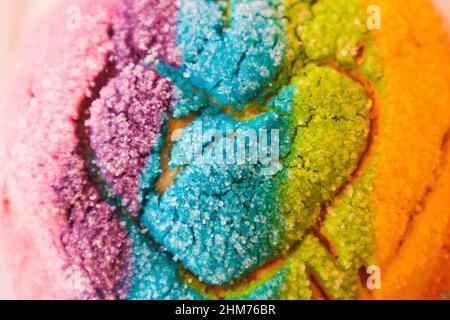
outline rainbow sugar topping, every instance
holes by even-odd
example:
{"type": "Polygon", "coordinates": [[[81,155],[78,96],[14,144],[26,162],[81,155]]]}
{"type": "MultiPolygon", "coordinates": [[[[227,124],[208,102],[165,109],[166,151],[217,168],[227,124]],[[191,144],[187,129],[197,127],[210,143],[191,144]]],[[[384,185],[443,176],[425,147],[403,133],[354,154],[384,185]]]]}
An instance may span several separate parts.
{"type": "MultiPolygon", "coordinates": [[[[371,102],[362,85],[344,74],[326,65],[331,59],[344,68],[353,68],[364,32],[361,13],[361,4],[357,0],[346,4],[322,1],[314,5],[299,1],[286,4],[280,1],[186,1],[179,8],[177,27],[177,41],[183,62],[175,66],[153,60],[151,65],[174,84],[174,98],[170,110],[172,118],[182,118],[193,114],[171,148],[169,167],[177,172],[172,183],[162,194],[153,187],[161,170],[161,159],[158,155],[165,143],[157,145],[144,170],[141,183],[144,206],[142,222],[151,237],[199,281],[211,286],[224,286],[241,281],[250,272],[279,257],[290,256],[282,266],[260,285],[242,294],[242,298],[276,298],[284,294],[295,298],[296,289],[286,289],[289,276],[300,290],[297,297],[308,298],[308,289],[302,288],[308,279],[304,265],[316,260],[311,268],[323,273],[336,268],[322,245],[311,234],[320,222],[323,206],[332,200],[354,171],[365,148],[369,130],[369,113],[371,102]],[[217,161],[217,155],[238,149],[238,138],[227,133],[249,130],[278,130],[281,165],[269,175],[261,174],[264,164],[257,160],[244,163],[217,161]],[[214,143],[198,134],[198,128],[224,133],[214,143]],[[197,141],[202,158],[184,158],[197,141]],[[335,38],[327,33],[336,18],[341,37],[335,38]],[[304,21],[295,27],[289,24],[289,15],[304,17],[304,21]],[[251,108],[251,116],[240,116],[239,111],[251,108]],[[291,52],[292,62],[288,56],[289,50],[298,50],[296,55],[291,52]],[[287,69],[294,64],[293,72],[287,69]]],[[[348,287],[357,282],[342,271],[333,281],[342,281],[342,287],[333,291],[352,294],[348,287]]],[[[225,297],[239,298],[239,294],[227,293],[225,297]]]]}
{"type": "MultiPolygon", "coordinates": [[[[350,298],[359,296],[359,269],[371,262],[373,239],[370,192],[372,178],[369,171],[352,186],[348,187],[366,151],[370,134],[370,112],[372,100],[362,79],[379,80],[375,52],[363,48],[370,44],[362,0],[236,0],[224,1],[202,0],[123,0],[118,8],[88,17],[82,31],[92,36],[87,41],[102,49],[90,64],[96,67],[97,73],[89,92],[77,110],[54,109],[54,113],[67,115],[42,130],[44,136],[61,137],[41,165],[51,169],[52,186],[39,201],[46,208],[56,208],[58,216],[64,217],[61,245],[71,264],[83,275],[67,270],[75,280],[86,279],[78,285],[81,297],[136,299],[243,299],[314,298],[317,282],[335,298],[350,298]],[[256,151],[258,157],[236,155],[239,149],[256,151]],[[206,137],[198,132],[213,132],[219,135],[206,137]],[[63,119],[75,119],[69,129],[63,119]]],[[[36,92],[35,104],[61,106],[68,102],[59,95],[40,100],[36,92]]],[[[86,54],[83,41],[75,42],[76,61],[81,61],[86,54]]],[[[83,76],[76,74],[67,92],[74,93],[83,76]]],[[[43,172],[37,163],[29,172],[43,172]]],[[[35,162],[25,160],[27,166],[35,162]]]]}

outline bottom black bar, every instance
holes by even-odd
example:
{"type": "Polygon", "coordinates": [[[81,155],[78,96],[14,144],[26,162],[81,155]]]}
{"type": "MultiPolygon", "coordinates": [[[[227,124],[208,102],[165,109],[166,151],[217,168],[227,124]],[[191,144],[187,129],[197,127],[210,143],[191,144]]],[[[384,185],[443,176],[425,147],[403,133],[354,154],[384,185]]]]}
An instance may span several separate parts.
{"type": "Polygon", "coordinates": [[[111,301],[0,301],[0,309],[4,315],[10,311],[17,317],[24,313],[33,315],[54,316],[60,319],[64,319],[68,316],[73,317],[79,317],[83,320],[87,315],[92,316],[98,314],[103,319],[111,315],[115,318],[130,319],[241,319],[307,319],[311,317],[335,316],[355,316],[359,318],[393,316],[396,312],[403,317],[410,313],[415,313],[419,310],[432,310],[436,313],[440,307],[447,313],[449,304],[445,302],[435,301],[300,301],[119,301],[115,302],[111,301]]]}

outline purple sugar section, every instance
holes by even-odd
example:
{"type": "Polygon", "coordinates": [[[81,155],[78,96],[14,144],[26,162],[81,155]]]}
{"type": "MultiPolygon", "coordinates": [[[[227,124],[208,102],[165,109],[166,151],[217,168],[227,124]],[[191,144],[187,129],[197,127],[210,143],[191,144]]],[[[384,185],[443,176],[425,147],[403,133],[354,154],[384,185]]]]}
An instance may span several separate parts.
{"type": "Polygon", "coordinates": [[[126,206],[132,213],[137,214],[140,209],[140,201],[138,193],[141,172],[161,130],[163,115],[170,105],[171,97],[171,86],[169,82],[153,70],[137,65],[129,64],[114,78],[101,91],[99,99],[94,102],[91,108],[91,118],[89,122],[91,144],[95,153],[96,162],[113,193],[121,197],[122,205],[126,206]]]}
{"type": "Polygon", "coordinates": [[[91,290],[86,292],[88,299],[117,299],[123,297],[128,290],[125,279],[129,269],[130,244],[126,234],[116,216],[115,209],[106,203],[99,193],[96,187],[92,186],[87,173],[87,164],[79,152],[73,153],[66,165],[66,170],[60,180],[57,205],[62,212],[66,212],[68,224],[68,228],[62,233],[61,240],[70,265],[79,265],[87,275],[90,281],[91,290]]]}
{"type": "Polygon", "coordinates": [[[161,130],[162,116],[170,106],[172,89],[169,81],[161,77],[156,71],[145,68],[140,65],[143,60],[162,60],[171,65],[179,65],[181,58],[177,51],[176,30],[178,15],[178,6],[175,0],[124,0],[118,14],[112,25],[112,38],[114,46],[112,54],[118,74],[101,92],[100,98],[91,107],[90,132],[91,145],[94,150],[97,164],[113,193],[121,198],[122,202],[133,214],[138,214],[140,207],[140,201],[138,193],[141,172],[161,130]]]}
{"type": "Polygon", "coordinates": [[[123,68],[131,62],[136,63],[147,57],[163,60],[167,64],[176,66],[181,63],[181,57],[177,49],[176,33],[177,33],[176,27],[178,18],[178,6],[176,0],[123,0],[122,8],[118,18],[113,27],[113,38],[115,46],[115,57],[119,69],[123,68]]]}

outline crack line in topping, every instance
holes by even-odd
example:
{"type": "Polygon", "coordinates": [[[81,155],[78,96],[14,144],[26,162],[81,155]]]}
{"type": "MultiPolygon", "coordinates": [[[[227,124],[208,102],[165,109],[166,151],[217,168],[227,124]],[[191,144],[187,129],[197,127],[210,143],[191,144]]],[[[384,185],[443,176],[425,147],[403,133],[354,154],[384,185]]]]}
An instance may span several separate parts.
{"type": "Polygon", "coordinates": [[[308,267],[307,269],[306,267],[306,273],[308,277],[310,284],[310,288],[312,292],[315,299],[320,300],[335,300],[335,299],[332,295],[326,288],[323,284],[320,278],[315,272],[312,268],[308,267]]]}

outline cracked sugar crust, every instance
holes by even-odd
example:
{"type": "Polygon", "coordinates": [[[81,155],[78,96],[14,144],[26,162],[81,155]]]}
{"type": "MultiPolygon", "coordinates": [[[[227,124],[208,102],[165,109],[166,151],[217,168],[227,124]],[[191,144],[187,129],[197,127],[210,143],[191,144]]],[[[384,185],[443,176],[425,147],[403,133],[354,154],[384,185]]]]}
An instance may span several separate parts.
{"type": "MultiPolygon", "coordinates": [[[[275,110],[267,112],[247,121],[235,120],[230,116],[221,114],[200,116],[183,130],[172,151],[171,167],[185,166],[184,156],[190,153],[194,139],[203,139],[196,136],[200,125],[204,133],[213,128],[225,135],[225,130],[278,129],[280,137],[280,157],[284,168],[272,175],[262,175],[262,162],[243,164],[221,164],[214,161],[218,153],[224,152],[223,146],[230,144],[235,151],[240,138],[225,137],[213,147],[203,140],[203,158],[194,157],[176,177],[175,182],[163,195],[150,193],[143,220],[150,234],[190,270],[206,283],[220,285],[236,280],[260,265],[278,256],[288,247],[301,240],[317,222],[324,202],[332,199],[342,185],[352,174],[364,149],[369,128],[368,109],[369,102],[362,87],[356,82],[329,68],[310,66],[304,70],[304,75],[299,76],[272,101],[275,110]]],[[[156,171],[160,164],[156,162],[146,170],[156,171]]]]}
{"type": "MultiPolygon", "coordinates": [[[[100,96],[92,100],[92,117],[89,123],[91,143],[96,157],[95,161],[102,171],[106,179],[112,186],[112,191],[122,197],[122,203],[133,210],[138,210],[139,200],[136,195],[137,175],[143,164],[143,160],[152,150],[144,150],[146,146],[153,145],[155,139],[145,139],[147,134],[156,139],[158,122],[156,119],[163,114],[166,102],[157,101],[159,97],[168,100],[169,96],[161,97],[159,91],[167,93],[164,89],[149,93],[146,89],[147,81],[153,81],[158,84],[152,85],[152,89],[160,89],[166,85],[165,80],[161,79],[153,71],[134,64],[135,59],[142,59],[143,55],[134,48],[134,55],[131,51],[121,56],[112,56],[116,64],[117,74],[112,75],[108,82],[100,92],[100,96]],[[155,110],[149,111],[146,102],[150,94],[154,95],[154,101],[158,106],[155,110]],[[126,181],[131,182],[126,189],[126,181]],[[145,116],[146,123],[140,116],[145,116]],[[137,142],[134,146],[130,141],[137,142]]],[[[253,14],[249,16],[238,14],[239,18],[246,19],[255,18],[256,28],[261,32],[250,37],[254,43],[247,48],[250,54],[237,52],[235,58],[241,62],[233,66],[224,66],[225,69],[230,67],[237,70],[236,77],[241,85],[254,81],[258,82],[258,86],[249,86],[257,91],[257,87],[261,88],[274,71],[267,74],[263,71],[267,63],[265,59],[258,59],[258,54],[268,48],[269,58],[276,62],[269,65],[276,65],[280,63],[281,52],[273,54],[271,47],[281,49],[278,45],[280,28],[270,15],[275,15],[277,7],[268,8],[263,15],[253,14]],[[252,77],[257,75],[264,76],[257,81],[252,77]],[[273,42],[261,41],[263,36],[273,42]],[[262,46],[254,52],[255,47],[262,46]],[[247,63],[249,67],[241,68],[247,63]],[[267,21],[268,27],[263,26],[267,21]]],[[[241,36],[249,32],[250,28],[246,30],[231,30],[222,45],[235,46],[240,43],[244,44],[245,37],[241,36]]],[[[108,26],[107,33],[113,37],[112,42],[117,49],[120,30],[112,24],[113,28],[108,26]]],[[[245,86],[237,92],[245,97],[241,102],[248,100],[251,95],[247,95],[245,86]]],[[[77,250],[72,249],[73,245],[69,240],[65,240],[72,255],[80,254],[77,250]]],[[[67,233],[69,238],[72,234],[75,239],[83,234],[88,239],[84,231],[67,233]]],[[[246,251],[244,247],[232,243],[237,253],[241,254],[246,251]]],[[[262,223],[266,224],[265,232],[269,232],[273,224],[263,219],[262,223]]],[[[89,199],[79,197],[82,203],[81,208],[90,209],[90,205],[84,207],[84,203],[89,199]]],[[[207,57],[219,49],[214,47],[205,52],[207,57]]],[[[244,259],[244,264],[248,270],[252,269],[244,259]]],[[[82,223],[74,223],[76,227],[83,227],[82,223]]],[[[257,2],[262,6],[267,6],[266,2],[257,2]]],[[[76,191],[71,191],[75,198],[78,198],[76,191]]],[[[83,212],[75,210],[75,217],[83,212]]],[[[241,194],[247,198],[244,188],[241,194]]],[[[248,207],[252,205],[251,201],[247,201],[248,207]]],[[[248,7],[248,3],[244,1],[243,5],[248,7]]],[[[200,87],[208,88],[200,83],[200,87]]],[[[254,265],[260,261],[252,261],[254,265]]],[[[95,199],[99,196],[90,195],[95,199]]],[[[81,247],[86,246],[80,241],[81,247]]],[[[139,33],[139,27],[134,30],[139,33]]],[[[214,269],[209,266],[209,272],[214,269]]],[[[79,259],[75,261],[84,261],[84,259],[79,259]]]]}
{"type": "MultiPolygon", "coordinates": [[[[257,173],[263,169],[261,163],[244,165],[230,164],[218,164],[214,162],[215,156],[224,149],[209,149],[205,144],[203,159],[197,159],[176,177],[176,183],[160,196],[155,193],[149,195],[143,221],[152,236],[173,254],[175,259],[182,261],[184,266],[195,273],[206,282],[216,284],[228,283],[244,272],[252,269],[278,246],[284,228],[282,218],[277,215],[276,201],[273,191],[273,177],[266,177],[257,173]]],[[[212,116],[200,117],[184,130],[194,130],[198,124],[202,125],[204,130],[231,128],[245,130],[249,128],[270,127],[279,129],[283,123],[278,121],[279,117],[273,112],[259,117],[251,122],[238,122],[227,116],[212,116]]],[[[185,133],[183,139],[177,142],[172,152],[171,165],[175,167],[184,162],[184,148],[189,146],[185,133]]],[[[236,147],[236,139],[224,138],[223,143],[236,147]]]]}
{"type": "Polygon", "coordinates": [[[101,90],[99,98],[92,104],[91,115],[89,122],[91,145],[95,153],[96,165],[98,165],[107,183],[111,185],[111,192],[121,197],[121,203],[136,215],[139,213],[141,200],[138,192],[141,172],[161,133],[162,124],[165,118],[165,113],[170,105],[172,88],[170,82],[154,71],[143,66],[130,63],[101,90]]]}
{"type": "MultiPolygon", "coordinates": [[[[93,72],[88,78],[89,90],[75,91],[78,100],[85,95],[91,115],[87,128],[95,159],[86,158],[86,145],[74,144],[85,133],[77,134],[75,126],[63,129],[59,138],[52,130],[61,128],[46,128],[45,138],[60,139],[57,143],[67,142],[67,153],[51,153],[48,165],[58,164],[58,170],[51,171],[59,178],[53,187],[57,200],[49,204],[58,208],[58,213],[69,226],[68,231],[63,233],[61,240],[72,265],[77,265],[88,281],[84,289],[88,298],[122,298],[128,287],[133,287],[128,296],[160,298],[177,296],[177,288],[181,288],[180,296],[195,296],[178,277],[178,268],[174,262],[140,237],[133,238],[132,234],[137,230],[115,216],[114,207],[108,203],[91,178],[90,165],[97,165],[113,193],[121,198],[121,205],[135,213],[139,211],[141,200],[138,195],[139,175],[149,155],[152,160],[158,149],[156,145],[169,104],[179,101],[177,95],[173,101],[170,82],[151,68],[156,60],[164,62],[166,68],[180,68],[182,79],[191,82],[221,103],[230,104],[237,109],[241,108],[274,78],[282,64],[284,50],[282,22],[278,21],[281,7],[278,1],[242,1],[230,10],[237,20],[247,23],[247,30],[238,23],[227,25],[227,10],[219,5],[213,8],[216,27],[209,30],[203,19],[188,15],[177,17],[175,1],[148,1],[135,2],[125,1],[117,18],[103,25],[102,40],[108,48],[94,65],[106,64],[96,69],[98,75],[108,68],[108,63],[115,62],[115,70],[106,83],[98,85],[93,72]],[[183,42],[187,42],[188,36],[198,37],[192,30],[207,31],[207,41],[198,41],[197,57],[189,58],[183,42]],[[182,61],[177,55],[175,34],[177,21],[185,21],[189,30],[178,32],[182,61]],[[217,81],[224,73],[231,76],[217,81]],[[204,74],[210,75],[212,79],[203,79],[204,74]],[[133,245],[134,241],[144,241],[139,245],[133,245]],[[165,262],[160,262],[159,256],[164,256],[165,262]],[[165,292],[159,296],[150,292],[165,292]],[[125,239],[126,231],[132,239],[125,239]],[[131,273],[132,282],[127,282],[131,273]],[[155,254],[156,259],[148,259],[155,254]],[[127,281],[122,280],[127,273],[127,281]],[[143,61],[146,67],[139,64],[143,61]]],[[[224,201],[232,213],[240,209],[233,206],[237,194],[246,199],[243,203],[255,214],[260,203],[259,194],[267,194],[269,198],[276,195],[271,188],[261,188],[251,175],[253,168],[234,174],[248,176],[238,192],[224,192],[231,197],[224,201]],[[247,192],[253,185],[256,192],[247,192]]],[[[259,265],[261,257],[249,263],[243,257],[247,252],[247,239],[238,234],[239,242],[232,236],[229,243],[239,259],[232,258],[230,263],[243,263],[244,269],[220,272],[216,275],[219,282],[225,282],[259,265]]],[[[189,169],[180,175],[178,188],[197,187],[191,182],[203,182],[197,185],[200,189],[220,184],[229,177],[229,171],[218,177],[212,185],[208,178],[197,180],[201,172],[197,170],[189,177],[189,169]]],[[[256,220],[261,222],[263,230],[270,238],[275,219],[264,217],[256,220]]],[[[80,120],[79,110],[63,111],[54,109],[64,115],[61,120],[80,120]]],[[[181,235],[176,228],[172,237],[163,236],[160,242],[173,242],[176,249],[181,235]]],[[[253,228],[251,219],[244,217],[242,225],[236,221],[235,227],[240,231],[253,228]]],[[[192,110],[211,108],[217,111],[210,101],[201,100],[192,110]]],[[[197,241],[206,241],[201,246],[208,243],[200,223],[197,241]]],[[[205,265],[200,268],[211,275],[216,272],[215,265],[205,265]]],[[[64,82],[63,75],[67,61],[62,60],[59,81],[64,82]]],[[[53,104],[67,104],[62,95],[56,100],[48,100],[53,104]]],[[[181,11],[192,10],[192,2],[184,2],[181,11]]],[[[183,250],[184,262],[192,258],[190,250],[183,250]]],[[[143,174],[153,176],[160,168],[148,166],[153,172],[143,174]]],[[[211,5],[212,2],[198,1],[199,7],[211,5]]],[[[33,89],[34,98],[39,99],[40,92],[33,89]]],[[[150,236],[156,236],[156,228],[150,229],[150,236]]],[[[74,62],[82,64],[81,54],[74,62]]],[[[92,41],[98,40],[99,35],[87,33],[94,36],[92,41]]],[[[265,248],[255,246],[260,254],[265,248]]],[[[180,259],[180,255],[172,252],[175,259],[180,259]]],[[[191,100],[189,88],[186,100],[191,100]]],[[[173,81],[178,87],[179,83],[174,76],[173,81]]],[[[208,210],[202,210],[201,215],[208,214],[208,210]]],[[[68,69],[76,71],[75,65],[68,69]]],[[[71,102],[70,107],[79,105],[71,102]]],[[[323,187],[328,188],[328,180],[323,187]]]]}
{"type": "Polygon", "coordinates": [[[258,93],[260,89],[269,83],[281,65],[284,51],[283,28],[280,18],[281,1],[253,1],[245,0],[233,2],[229,7],[224,7],[224,3],[199,0],[182,2],[180,9],[177,34],[178,44],[183,60],[183,67],[179,74],[188,79],[190,84],[203,90],[208,94],[214,97],[219,103],[239,108],[258,93]]]}

